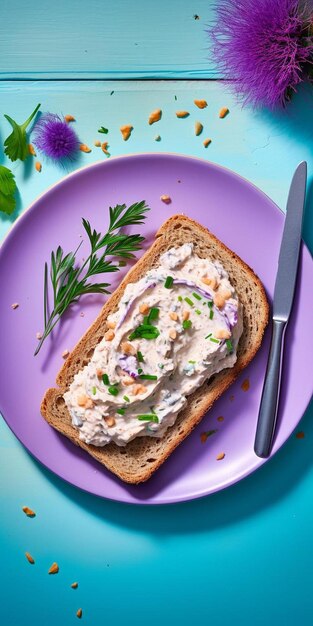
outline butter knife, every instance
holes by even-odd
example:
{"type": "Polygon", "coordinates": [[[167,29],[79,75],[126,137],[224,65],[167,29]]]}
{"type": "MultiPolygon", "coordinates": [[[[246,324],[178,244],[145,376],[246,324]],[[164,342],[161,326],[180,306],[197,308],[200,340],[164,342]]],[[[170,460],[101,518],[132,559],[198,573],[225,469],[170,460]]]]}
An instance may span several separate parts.
{"type": "Polygon", "coordinates": [[[273,320],[271,344],[259,412],[254,448],[256,455],[265,459],[270,455],[276,426],[279,402],[285,332],[292,308],[296,281],[300,248],[307,176],[307,164],[304,160],[297,167],[292,180],[289,192],[285,222],[278,263],[278,270],[275,283],[272,322],[273,320]]]}

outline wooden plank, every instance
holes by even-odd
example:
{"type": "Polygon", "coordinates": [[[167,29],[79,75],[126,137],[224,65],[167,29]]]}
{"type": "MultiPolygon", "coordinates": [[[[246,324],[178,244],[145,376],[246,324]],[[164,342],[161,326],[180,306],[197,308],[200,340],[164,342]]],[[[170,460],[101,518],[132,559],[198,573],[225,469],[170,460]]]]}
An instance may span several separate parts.
{"type": "Polygon", "coordinates": [[[212,17],[212,2],[205,0],[157,0],[136,0],[135,4],[126,0],[87,0],[53,0],[15,0],[13,11],[11,0],[0,0],[0,75],[3,79],[74,78],[102,78],[106,79],[123,78],[209,78],[217,76],[208,48],[208,40],[205,29],[212,17]]]}

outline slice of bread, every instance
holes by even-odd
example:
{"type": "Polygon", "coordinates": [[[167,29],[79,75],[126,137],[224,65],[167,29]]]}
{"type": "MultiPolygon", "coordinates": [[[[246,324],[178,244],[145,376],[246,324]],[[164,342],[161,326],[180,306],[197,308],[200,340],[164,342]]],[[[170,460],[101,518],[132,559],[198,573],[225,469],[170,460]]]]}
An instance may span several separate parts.
{"type": "Polygon", "coordinates": [[[135,484],[146,481],[161,465],[201,420],[204,415],[225,390],[229,387],[239,374],[252,360],[260,346],[268,320],[268,305],[264,289],[259,279],[245,263],[204,227],[183,215],[174,215],[165,222],[158,231],[154,242],[150,248],[127,274],[117,289],[104,305],[98,317],[73,350],[61,369],[57,377],[58,388],[52,388],[47,391],[41,405],[42,414],[49,424],[82,448],[125,482],[135,484]],[[78,431],[73,427],[63,396],[71,383],[75,374],[89,362],[95,347],[103,337],[106,327],[107,316],[116,310],[120,299],[127,284],[138,280],[144,276],[148,269],[158,265],[160,256],[171,247],[176,247],[190,241],[194,242],[194,251],[200,257],[220,261],[226,270],[243,306],[243,333],[240,339],[235,366],[218,373],[189,396],[187,406],[178,414],[175,424],[169,428],[162,438],[138,437],[122,448],[113,443],[101,447],[89,445],[80,440],[78,431]]]}

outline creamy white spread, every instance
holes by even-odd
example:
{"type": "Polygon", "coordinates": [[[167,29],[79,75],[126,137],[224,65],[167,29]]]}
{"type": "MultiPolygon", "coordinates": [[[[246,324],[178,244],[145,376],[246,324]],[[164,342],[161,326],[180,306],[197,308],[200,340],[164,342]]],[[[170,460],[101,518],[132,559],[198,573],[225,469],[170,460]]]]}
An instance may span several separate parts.
{"type": "Polygon", "coordinates": [[[226,271],[218,261],[213,262],[198,257],[193,251],[193,243],[187,243],[177,248],[172,248],[161,256],[159,266],[151,270],[138,282],[128,284],[116,312],[108,317],[108,330],[96,348],[90,361],[75,377],[64,398],[72,419],[72,424],[79,432],[79,438],[89,444],[103,446],[111,442],[123,446],[136,437],[141,436],[162,437],[167,429],[173,425],[179,412],[186,406],[188,396],[213,375],[223,369],[232,367],[236,361],[236,352],[242,329],[242,308],[226,271]]]}

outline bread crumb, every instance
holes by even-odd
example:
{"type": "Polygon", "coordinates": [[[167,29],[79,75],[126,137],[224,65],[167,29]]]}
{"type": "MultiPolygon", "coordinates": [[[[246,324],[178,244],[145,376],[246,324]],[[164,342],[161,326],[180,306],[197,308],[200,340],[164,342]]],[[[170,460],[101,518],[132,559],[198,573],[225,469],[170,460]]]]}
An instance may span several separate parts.
{"type": "Polygon", "coordinates": [[[131,135],[133,128],[133,126],[131,125],[124,125],[120,127],[120,130],[124,141],[127,141],[131,135]]]}
{"type": "Polygon", "coordinates": [[[226,453],[222,452],[218,454],[216,458],[216,460],[223,460],[225,458],[225,454],[226,453]]]}
{"type": "Polygon", "coordinates": [[[223,422],[224,421],[224,417],[223,416],[219,416],[217,419],[218,422],[223,422]]]}
{"type": "Polygon", "coordinates": [[[203,142],[204,147],[206,148],[211,144],[212,140],[210,138],[206,138],[203,142]]]}
{"type": "Polygon", "coordinates": [[[234,394],[233,396],[232,394],[229,399],[231,403],[232,402],[233,402],[235,398],[234,394]]]}
{"type": "Polygon", "coordinates": [[[35,156],[36,156],[36,152],[34,147],[32,143],[28,144],[28,150],[30,155],[35,156]]]}
{"type": "Polygon", "coordinates": [[[78,584],[79,583],[75,582],[71,584],[71,588],[76,589],[78,588],[78,584]]]}
{"type": "Polygon", "coordinates": [[[42,168],[42,164],[38,161],[36,161],[35,166],[35,168],[37,172],[41,172],[42,168]]]}
{"type": "Polygon", "coordinates": [[[171,202],[172,201],[170,196],[166,195],[161,195],[160,198],[160,200],[166,204],[170,204],[171,202]]]}
{"type": "Polygon", "coordinates": [[[194,102],[194,103],[199,109],[203,109],[207,107],[207,101],[203,99],[197,100],[199,99],[195,99],[194,102]]]}
{"type": "Polygon", "coordinates": [[[30,554],[29,552],[25,552],[25,555],[27,559],[30,564],[35,564],[35,560],[34,559],[30,554]]]}
{"type": "Polygon", "coordinates": [[[222,119],[226,117],[229,113],[229,109],[226,107],[222,107],[219,112],[219,118],[222,119]]]}
{"type": "Polygon", "coordinates": [[[196,121],[195,124],[195,135],[198,136],[202,133],[203,129],[203,125],[198,121],[196,121]]]}
{"type": "Polygon", "coordinates": [[[181,118],[183,119],[189,116],[191,114],[187,111],[178,111],[176,112],[176,116],[177,118],[181,118]]]}
{"type": "Polygon", "coordinates": [[[36,338],[39,340],[43,339],[42,338],[42,333],[41,332],[37,332],[36,334],[36,338]]]}
{"type": "Polygon", "coordinates": [[[79,619],[82,617],[82,610],[83,609],[79,608],[76,613],[76,614],[79,619]]]}
{"type": "Polygon", "coordinates": [[[161,119],[162,115],[162,111],[161,109],[157,109],[151,113],[148,120],[149,125],[151,125],[157,122],[161,119]]]}
{"type": "Polygon", "coordinates": [[[158,142],[161,141],[161,136],[160,135],[156,135],[154,138],[154,140],[158,142]]]}
{"type": "Polygon", "coordinates": [[[241,385],[241,389],[245,392],[247,392],[249,390],[250,386],[250,382],[248,378],[244,380],[241,385]]]}
{"type": "Polygon", "coordinates": [[[76,121],[74,116],[73,116],[69,114],[68,114],[64,116],[64,119],[66,123],[68,123],[76,121]]]}
{"type": "Polygon", "coordinates": [[[57,563],[55,561],[51,566],[48,571],[48,574],[57,574],[59,571],[59,567],[57,563]]]}
{"type": "Polygon", "coordinates": [[[305,433],[302,431],[300,431],[296,433],[296,438],[299,439],[303,439],[305,437],[305,433]]]}
{"type": "Polygon", "coordinates": [[[36,515],[36,514],[33,510],[26,506],[23,506],[22,509],[25,514],[29,517],[35,517],[36,515]]]}
{"type": "Polygon", "coordinates": [[[94,146],[96,147],[100,147],[101,146],[101,142],[99,140],[95,140],[94,142],[94,146]]]}
{"type": "Polygon", "coordinates": [[[67,349],[63,351],[62,354],[62,358],[65,359],[69,356],[70,353],[68,349],[67,349]]]}
{"type": "Polygon", "coordinates": [[[19,307],[19,303],[16,302],[16,303],[11,304],[11,308],[14,310],[18,308],[19,307]]]}
{"type": "Polygon", "coordinates": [[[85,144],[80,144],[79,148],[80,150],[81,151],[85,153],[89,153],[91,152],[91,148],[85,144]]]}

